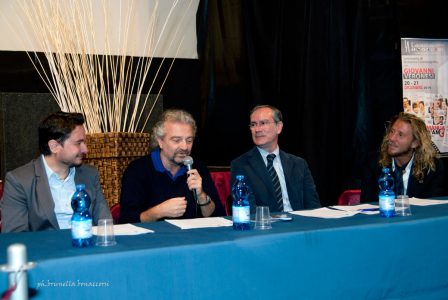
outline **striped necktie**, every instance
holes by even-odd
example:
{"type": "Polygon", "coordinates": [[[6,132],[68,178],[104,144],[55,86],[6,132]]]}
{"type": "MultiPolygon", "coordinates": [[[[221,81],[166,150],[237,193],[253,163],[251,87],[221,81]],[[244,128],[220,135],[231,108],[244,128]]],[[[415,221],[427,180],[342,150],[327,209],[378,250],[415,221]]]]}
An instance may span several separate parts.
{"type": "Polygon", "coordinates": [[[271,153],[272,154],[267,155],[267,170],[272,180],[273,185],[274,189],[274,193],[276,201],[277,210],[275,211],[283,211],[283,205],[282,192],[280,182],[277,173],[274,168],[273,163],[274,158],[275,159],[276,155],[271,153]]]}

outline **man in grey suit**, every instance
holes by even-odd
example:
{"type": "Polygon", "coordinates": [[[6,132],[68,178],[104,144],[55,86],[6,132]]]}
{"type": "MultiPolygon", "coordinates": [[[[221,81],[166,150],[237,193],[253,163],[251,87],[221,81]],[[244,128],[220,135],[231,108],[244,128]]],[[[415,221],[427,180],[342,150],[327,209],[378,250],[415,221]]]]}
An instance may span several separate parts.
{"type": "Polygon", "coordinates": [[[278,142],[278,137],[283,129],[282,114],[278,109],[272,106],[266,105],[259,105],[252,110],[250,116],[250,128],[253,141],[256,146],[249,151],[232,161],[231,166],[232,182],[234,182],[236,175],[244,175],[253,193],[250,199],[251,207],[258,206],[269,206],[271,211],[288,211],[315,208],[320,207],[320,202],[311,173],[305,160],[301,158],[285,152],[279,149],[278,142]]]}
{"type": "Polygon", "coordinates": [[[104,198],[99,182],[99,176],[97,171],[94,167],[82,164],[83,157],[87,152],[86,140],[83,114],[58,112],[47,117],[39,126],[39,148],[42,155],[28,163],[6,174],[2,204],[2,232],[11,232],[34,231],[53,229],[66,229],[71,227],[71,217],[73,213],[71,206],[71,197],[75,191],[75,184],[84,183],[91,198],[90,210],[95,226],[100,218],[111,218],[110,210],[104,198]]]}

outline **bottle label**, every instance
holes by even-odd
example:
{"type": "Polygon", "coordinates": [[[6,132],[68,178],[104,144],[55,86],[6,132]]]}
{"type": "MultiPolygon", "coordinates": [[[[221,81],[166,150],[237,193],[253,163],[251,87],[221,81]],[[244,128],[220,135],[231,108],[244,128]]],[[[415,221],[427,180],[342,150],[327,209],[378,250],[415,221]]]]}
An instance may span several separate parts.
{"type": "Polygon", "coordinates": [[[238,223],[249,223],[250,221],[250,207],[248,206],[232,206],[232,208],[233,222],[238,223]]]}
{"type": "Polygon", "coordinates": [[[380,196],[379,199],[379,207],[380,211],[394,211],[395,209],[395,197],[393,196],[380,196]]]}
{"type": "Polygon", "coordinates": [[[92,236],[92,221],[90,218],[89,220],[77,221],[72,221],[72,238],[75,239],[82,239],[91,238],[92,236]]]}

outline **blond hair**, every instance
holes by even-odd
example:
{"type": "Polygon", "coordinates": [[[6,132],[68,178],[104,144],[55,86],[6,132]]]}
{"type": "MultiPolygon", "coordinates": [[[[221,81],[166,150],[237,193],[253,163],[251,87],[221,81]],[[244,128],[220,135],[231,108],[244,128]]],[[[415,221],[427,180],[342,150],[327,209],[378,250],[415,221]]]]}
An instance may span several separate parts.
{"type": "Polygon", "coordinates": [[[415,115],[402,112],[392,118],[387,128],[382,141],[379,162],[380,165],[384,167],[390,165],[392,162],[392,158],[388,153],[388,144],[389,142],[388,137],[392,127],[396,121],[400,120],[411,125],[414,140],[416,141],[418,145],[414,150],[414,156],[412,174],[418,181],[423,180],[426,172],[435,171],[436,167],[435,160],[438,156],[437,150],[433,147],[430,134],[426,127],[424,121],[415,115]]]}

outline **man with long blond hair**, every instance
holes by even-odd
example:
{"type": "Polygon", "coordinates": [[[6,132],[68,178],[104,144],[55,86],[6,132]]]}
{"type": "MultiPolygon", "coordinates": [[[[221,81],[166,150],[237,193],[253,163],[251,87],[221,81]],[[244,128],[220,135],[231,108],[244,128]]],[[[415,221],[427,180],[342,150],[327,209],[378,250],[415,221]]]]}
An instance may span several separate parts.
{"type": "Polygon", "coordinates": [[[371,202],[378,201],[379,188],[378,185],[378,179],[381,173],[382,167],[389,167],[395,180],[395,191],[396,195],[407,195],[411,197],[426,198],[431,197],[442,196],[446,194],[445,185],[444,167],[442,161],[438,159],[438,155],[432,144],[430,135],[423,120],[414,115],[402,112],[392,118],[386,130],[381,146],[378,160],[372,159],[366,165],[366,169],[363,175],[362,186],[361,202],[371,202]]]}

